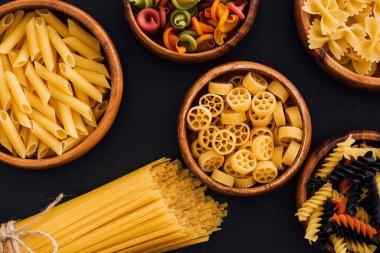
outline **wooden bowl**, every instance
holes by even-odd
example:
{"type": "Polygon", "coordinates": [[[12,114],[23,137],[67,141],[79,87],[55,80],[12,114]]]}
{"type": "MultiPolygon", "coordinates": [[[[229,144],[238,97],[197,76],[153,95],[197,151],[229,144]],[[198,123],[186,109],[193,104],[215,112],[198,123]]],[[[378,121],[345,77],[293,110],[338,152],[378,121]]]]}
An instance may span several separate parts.
{"type": "Polygon", "coordinates": [[[346,68],[338,63],[323,49],[310,49],[307,36],[310,28],[310,23],[309,14],[308,14],[302,10],[302,7],[307,0],[295,0],[295,14],[296,22],[299,34],[302,41],[305,47],[316,63],[325,71],[337,80],[343,83],[357,88],[373,90],[380,90],[380,77],[375,77],[363,76],[356,73],[346,68]]]}
{"type": "MultiPolygon", "coordinates": [[[[352,131],[332,138],[328,140],[322,144],[311,153],[303,166],[298,183],[296,193],[296,203],[298,210],[307,199],[307,183],[315,170],[323,159],[338,143],[343,141],[348,138],[351,133],[353,138],[358,141],[376,142],[380,142],[380,132],[373,131],[367,130],[358,130],[356,131],[352,131]]],[[[306,222],[303,224],[306,225],[306,222]]]]}
{"type": "Polygon", "coordinates": [[[160,57],[172,61],[182,63],[197,63],[210,61],[220,57],[228,53],[231,49],[235,47],[242,41],[249,31],[255,19],[258,7],[258,0],[250,0],[247,10],[246,18],[232,37],[227,40],[222,46],[218,46],[210,50],[204,52],[194,53],[189,53],[180,55],[176,52],[170,50],[150,37],[144,32],[138,26],[130,4],[129,0],[123,0],[124,4],[125,12],[125,16],[130,28],[140,42],[150,51],[160,57]]]}
{"type": "Polygon", "coordinates": [[[110,38],[101,26],[89,15],[80,9],[70,4],[61,1],[45,0],[21,0],[11,2],[0,6],[0,16],[19,10],[24,10],[42,8],[49,9],[55,13],[59,13],[75,19],[85,26],[99,41],[105,53],[106,58],[108,62],[111,78],[111,91],[109,97],[109,103],[106,111],[98,125],[95,129],[82,143],[60,156],[55,156],[50,158],[40,159],[24,159],[12,156],[6,153],[0,152],[0,161],[16,167],[33,170],[50,168],[62,165],[72,161],[82,156],[94,147],[107,133],[114,121],[121,101],[123,90],[123,76],[120,61],[116,50],[110,38]]]}
{"type": "Polygon", "coordinates": [[[184,160],[187,165],[200,180],[201,180],[210,188],[222,194],[238,196],[258,196],[278,188],[291,179],[299,169],[306,157],[310,146],[312,131],[310,115],[306,104],[303,98],[297,89],[288,79],[278,72],[271,68],[257,63],[251,62],[240,61],[238,62],[232,62],[221,65],[212,69],[199,78],[186,94],[178,118],[178,139],[181,153],[184,160]],[[192,155],[190,150],[191,142],[190,130],[187,129],[186,116],[188,111],[194,105],[194,101],[206,92],[208,83],[221,77],[231,77],[235,75],[244,73],[253,71],[262,75],[270,79],[279,81],[286,89],[289,93],[289,101],[299,106],[302,118],[304,128],[303,139],[301,143],[301,148],[294,163],[275,179],[273,182],[255,187],[245,189],[226,186],[213,180],[208,174],[201,170],[197,162],[192,155]]]}

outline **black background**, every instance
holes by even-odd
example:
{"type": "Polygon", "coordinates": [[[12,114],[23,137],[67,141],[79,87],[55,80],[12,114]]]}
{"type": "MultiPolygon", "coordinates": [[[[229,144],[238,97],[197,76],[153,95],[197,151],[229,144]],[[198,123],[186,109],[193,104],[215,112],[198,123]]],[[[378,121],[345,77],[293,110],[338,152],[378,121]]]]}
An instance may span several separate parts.
{"type": "MultiPolygon", "coordinates": [[[[112,128],[100,144],[82,158],[65,166],[45,171],[26,171],[0,165],[0,221],[25,218],[41,210],[61,192],[67,195],[66,200],[76,197],[163,156],[174,158],[180,158],[176,135],[176,121],[179,108],[186,91],[198,77],[209,69],[222,63],[238,60],[255,61],[269,66],[279,71],[294,83],[304,97],[311,113],[313,128],[312,149],[333,135],[354,129],[379,129],[380,125],[378,103],[380,94],[354,89],[337,82],[319,69],[309,56],[301,43],[296,30],[292,0],[261,0],[257,16],[250,33],[242,43],[225,57],[208,63],[192,65],[183,65],[167,62],[151,54],[136,40],[126,24],[123,14],[123,6],[120,0],[66,0],[85,11],[95,18],[109,34],[117,49],[123,66],[125,85],[123,98],[118,116],[112,128]]],[[[210,192],[217,200],[229,202],[229,215],[223,224],[222,231],[213,234],[210,242],[176,251],[184,252],[316,252],[303,238],[303,232],[295,216],[295,192],[298,173],[295,178],[277,191],[258,198],[245,198],[227,197],[210,192]]],[[[8,2],[1,0],[1,4],[8,2]]]]}

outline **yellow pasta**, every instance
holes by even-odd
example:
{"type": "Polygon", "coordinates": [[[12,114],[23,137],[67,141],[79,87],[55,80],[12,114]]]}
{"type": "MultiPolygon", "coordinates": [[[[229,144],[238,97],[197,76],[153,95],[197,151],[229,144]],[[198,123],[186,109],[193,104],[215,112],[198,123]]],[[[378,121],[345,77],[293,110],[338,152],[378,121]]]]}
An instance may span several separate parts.
{"type": "Polygon", "coordinates": [[[20,129],[20,130],[19,134],[25,146],[27,145],[27,143],[29,132],[29,128],[22,126],[20,129]]]}
{"type": "Polygon", "coordinates": [[[198,131],[202,129],[205,129],[210,125],[212,118],[211,112],[206,108],[202,106],[196,106],[192,108],[191,108],[187,115],[187,121],[189,128],[195,131],[198,131]]]}
{"type": "Polygon", "coordinates": [[[35,70],[33,65],[29,62],[28,62],[25,70],[25,74],[31,85],[38,95],[42,102],[45,106],[47,105],[50,99],[50,93],[45,84],[42,80],[37,74],[35,70]]]}
{"type": "Polygon", "coordinates": [[[108,107],[108,101],[101,101],[103,102],[99,103],[95,106],[94,106],[93,110],[93,114],[95,118],[96,122],[97,120],[98,122],[103,115],[108,107]]]}
{"type": "Polygon", "coordinates": [[[271,182],[277,177],[278,173],[278,171],[275,165],[270,161],[259,161],[254,171],[253,172],[253,177],[256,182],[263,183],[267,183],[271,182]]]}
{"type": "Polygon", "coordinates": [[[269,114],[264,116],[260,116],[253,112],[252,108],[250,108],[249,112],[248,110],[248,115],[250,120],[252,124],[252,125],[260,127],[265,127],[269,125],[273,118],[273,114],[269,114]]]}
{"type": "Polygon", "coordinates": [[[70,35],[77,38],[90,47],[94,50],[100,53],[100,45],[98,40],[93,36],[87,32],[74,22],[73,20],[69,19],[68,20],[68,27],[70,35]]]}
{"type": "Polygon", "coordinates": [[[223,98],[219,95],[209,93],[204,95],[199,99],[199,105],[206,107],[211,113],[212,117],[215,117],[219,115],[223,112],[225,107],[223,98]]]}
{"type": "Polygon", "coordinates": [[[302,128],[303,126],[302,119],[298,106],[295,106],[287,108],[286,107],[285,111],[288,121],[291,125],[298,128],[302,128]]]}
{"type": "Polygon", "coordinates": [[[282,101],[284,103],[286,102],[289,96],[289,94],[288,92],[280,82],[276,81],[273,81],[268,85],[267,90],[269,91],[282,101]]]}
{"type": "Polygon", "coordinates": [[[71,67],[75,67],[75,59],[71,51],[70,50],[59,35],[51,26],[47,26],[47,33],[50,40],[52,44],[57,52],[61,57],[65,63],[71,67]]]}
{"type": "Polygon", "coordinates": [[[262,91],[265,91],[268,85],[268,83],[265,78],[260,75],[260,74],[252,72],[249,72],[244,78],[242,82],[243,86],[247,89],[253,94],[255,94],[262,91]]]}
{"type": "Polygon", "coordinates": [[[256,94],[255,95],[252,99],[252,108],[253,112],[259,116],[266,116],[271,114],[274,112],[276,105],[276,100],[273,94],[269,92],[264,91],[256,94]]]}
{"type": "Polygon", "coordinates": [[[12,111],[16,117],[19,124],[30,129],[31,125],[28,115],[26,113],[22,112],[17,103],[16,103],[14,99],[12,102],[12,111]]]}
{"type": "Polygon", "coordinates": [[[238,124],[242,123],[246,121],[246,114],[243,112],[236,112],[232,110],[228,110],[221,113],[221,121],[223,124],[230,125],[238,124]]]}
{"type": "Polygon", "coordinates": [[[48,82],[49,84],[53,85],[60,90],[65,93],[71,95],[73,95],[73,90],[68,80],[53,72],[48,70],[44,66],[37,62],[34,62],[36,72],[40,78],[41,78],[48,82]]]}
{"type": "Polygon", "coordinates": [[[290,166],[292,165],[296,158],[299,152],[300,148],[300,144],[294,141],[292,141],[289,145],[287,149],[284,154],[282,162],[287,165],[290,166]]]}
{"type": "Polygon", "coordinates": [[[233,152],[236,146],[236,137],[233,133],[228,130],[224,129],[225,130],[219,130],[213,133],[212,140],[212,146],[214,151],[221,155],[225,155],[229,154],[233,152]]]}
{"type": "Polygon", "coordinates": [[[56,17],[53,13],[46,9],[37,9],[36,12],[39,16],[43,18],[46,22],[48,24],[56,30],[60,35],[61,36],[65,38],[70,36],[70,34],[67,26],[56,17]]]}
{"type": "Polygon", "coordinates": [[[274,149],[274,145],[273,141],[270,137],[265,135],[263,135],[256,137],[253,141],[253,153],[258,160],[268,160],[272,157],[274,149]]]}
{"type": "MultiPolygon", "coordinates": [[[[29,87],[27,79],[25,75],[25,71],[23,67],[12,67],[12,71],[11,71],[16,77],[20,84],[24,87],[28,89],[29,87]]],[[[17,50],[12,50],[8,55],[10,64],[13,66],[16,59],[19,51],[17,50]]]]}
{"type": "Polygon", "coordinates": [[[64,39],[63,39],[66,44],[75,51],[77,52],[86,58],[90,60],[94,60],[96,61],[103,60],[103,56],[98,52],[94,50],[78,39],[74,37],[69,37],[64,39]]]}
{"type": "Polygon", "coordinates": [[[257,162],[256,158],[252,152],[248,150],[244,149],[238,151],[234,154],[233,155],[231,159],[231,165],[233,169],[234,170],[239,173],[243,175],[246,175],[251,172],[256,168],[257,162]]]}
{"type": "Polygon", "coordinates": [[[9,26],[3,36],[3,40],[5,40],[16,28],[20,22],[21,22],[25,15],[25,12],[23,10],[19,10],[14,13],[13,23],[9,26]]]}
{"type": "Polygon", "coordinates": [[[231,83],[213,82],[210,82],[208,85],[208,92],[219,95],[228,95],[228,94],[233,88],[233,84],[231,83]]]}
{"type": "Polygon", "coordinates": [[[257,137],[263,135],[269,136],[272,140],[273,138],[273,134],[271,130],[267,127],[254,127],[251,129],[250,140],[252,141],[257,137]]]}
{"type": "Polygon", "coordinates": [[[62,123],[64,127],[66,133],[70,136],[75,137],[73,138],[78,138],[78,135],[74,121],[71,111],[70,107],[60,102],[57,102],[58,109],[61,117],[62,123]]]}
{"type": "Polygon", "coordinates": [[[234,111],[239,112],[244,112],[248,110],[250,108],[251,104],[251,96],[250,92],[246,89],[242,87],[238,87],[233,89],[227,94],[226,100],[229,105],[234,111]]]}
{"type": "Polygon", "coordinates": [[[303,130],[299,128],[295,127],[287,126],[283,126],[278,129],[278,137],[280,142],[284,143],[288,143],[292,141],[296,141],[298,142],[302,140],[303,134],[303,130]]]}
{"type": "Polygon", "coordinates": [[[200,166],[203,171],[207,172],[211,172],[222,167],[224,162],[224,157],[214,151],[207,151],[207,152],[201,155],[198,160],[200,166]]]}
{"type": "Polygon", "coordinates": [[[110,89],[110,86],[107,80],[105,75],[100,73],[95,72],[90,70],[75,67],[74,70],[82,76],[91,83],[101,87],[103,87],[107,89],[110,89]]]}
{"type": "Polygon", "coordinates": [[[283,158],[284,148],[283,146],[277,146],[279,147],[274,147],[273,156],[272,154],[271,160],[275,165],[278,170],[284,170],[284,167],[282,163],[283,158]]]}
{"type": "Polygon", "coordinates": [[[279,127],[285,125],[286,125],[286,121],[283,107],[282,102],[278,101],[276,103],[275,111],[274,109],[273,115],[275,123],[275,125],[279,127]]]}
{"type": "Polygon", "coordinates": [[[48,118],[42,114],[35,110],[33,110],[29,117],[40,125],[46,130],[59,139],[63,139],[67,137],[67,135],[62,127],[55,122],[52,121],[48,118]]]}
{"type": "Polygon", "coordinates": [[[20,84],[15,75],[11,72],[7,71],[4,76],[5,80],[7,83],[12,95],[15,100],[21,111],[27,114],[31,113],[32,109],[29,102],[26,97],[24,92],[20,84]]]}
{"type": "Polygon", "coordinates": [[[211,178],[220,183],[229,186],[233,186],[235,178],[221,171],[216,169],[217,170],[214,170],[211,176],[211,178]]]}
{"type": "Polygon", "coordinates": [[[20,67],[24,66],[27,62],[29,58],[29,49],[28,42],[29,41],[25,40],[15,60],[13,64],[13,67],[20,67]]]}
{"type": "Polygon", "coordinates": [[[31,123],[32,124],[31,128],[31,132],[38,138],[43,142],[50,148],[58,155],[62,155],[62,144],[52,135],[48,132],[36,122],[32,120],[31,123]]]}
{"type": "Polygon", "coordinates": [[[38,42],[35,26],[35,18],[33,18],[27,23],[26,28],[26,35],[29,49],[29,53],[31,61],[33,61],[39,57],[41,53],[41,51],[39,47],[38,42]]]}
{"type": "Polygon", "coordinates": [[[16,152],[20,157],[25,158],[26,156],[26,148],[14,124],[6,111],[2,110],[0,110],[0,123],[2,126],[2,131],[3,129],[13,147],[16,152]]]}
{"type": "Polygon", "coordinates": [[[230,125],[225,128],[232,133],[236,138],[236,146],[238,147],[243,145],[250,140],[250,136],[251,136],[250,132],[250,128],[247,124],[243,123],[239,123],[241,124],[230,125]]]}
{"type": "Polygon", "coordinates": [[[49,71],[53,71],[54,67],[54,59],[52,50],[47,30],[47,29],[44,18],[38,17],[35,21],[36,28],[36,32],[38,44],[39,47],[41,52],[42,58],[44,62],[46,67],[49,71]]]}
{"type": "Polygon", "coordinates": [[[14,22],[14,20],[15,18],[13,13],[9,13],[0,20],[0,35],[2,35],[14,22]]]}
{"type": "Polygon", "coordinates": [[[0,59],[0,100],[2,109],[6,110],[10,107],[11,103],[11,95],[7,84],[4,78],[4,73],[3,66],[1,58],[0,59]]]}
{"type": "Polygon", "coordinates": [[[71,111],[72,116],[76,130],[78,134],[78,135],[83,136],[87,136],[89,134],[85,124],[80,114],[74,111],[71,111]]]}
{"type": "Polygon", "coordinates": [[[34,155],[36,152],[38,148],[39,142],[38,138],[33,134],[34,133],[29,132],[28,138],[26,146],[26,157],[30,157],[34,155]]]}
{"type": "Polygon", "coordinates": [[[76,54],[73,54],[75,61],[75,66],[79,68],[81,68],[92,71],[98,73],[103,74],[106,78],[110,78],[110,74],[109,74],[107,69],[103,64],[90,60],[76,54]]]}
{"type": "Polygon", "coordinates": [[[45,105],[43,103],[38,97],[28,91],[25,90],[25,95],[30,103],[31,107],[36,110],[38,111],[54,122],[56,122],[56,118],[55,109],[50,105],[49,104],[45,105]]]}
{"type": "Polygon", "coordinates": [[[0,144],[10,152],[12,153],[13,149],[12,150],[12,145],[2,126],[1,122],[0,125],[0,144]]]}
{"type": "Polygon", "coordinates": [[[207,149],[203,148],[199,143],[198,140],[194,140],[192,144],[191,145],[191,152],[193,156],[197,159],[199,159],[200,156],[206,152],[207,152],[207,149]]]}
{"type": "Polygon", "coordinates": [[[46,144],[41,141],[39,141],[39,144],[37,152],[37,158],[40,159],[45,158],[50,149],[49,148],[46,144]]]}
{"type": "Polygon", "coordinates": [[[203,149],[208,150],[212,150],[213,148],[213,134],[220,130],[215,126],[210,125],[205,129],[201,129],[198,134],[197,141],[198,143],[203,149]]]}
{"type": "Polygon", "coordinates": [[[241,188],[248,188],[254,186],[256,183],[255,178],[254,180],[253,176],[248,176],[244,178],[235,178],[234,183],[234,187],[241,188]]]}

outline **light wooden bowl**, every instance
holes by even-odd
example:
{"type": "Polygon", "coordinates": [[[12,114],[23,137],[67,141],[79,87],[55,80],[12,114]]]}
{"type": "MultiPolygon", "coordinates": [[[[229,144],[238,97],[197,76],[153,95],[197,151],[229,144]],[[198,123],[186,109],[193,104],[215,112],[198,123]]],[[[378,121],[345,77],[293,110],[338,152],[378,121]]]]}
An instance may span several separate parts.
{"type": "Polygon", "coordinates": [[[19,10],[25,10],[41,8],[45,8],[68,17],[74,18],[86,27],[99,41],[104,51],[109,67],[111,78],[111,91],[109,97],[109,103],[106,111],[98,125],[95,129],[82,143],[60,156],[55,156],[50,158],[40,159],[24,159],[12,156],[4,152],[0,152],[0,161],[16,167],[33,170],[44,169],[50,168],[62,165],[72,161],[82,156],[94,147],[107,133],[114,121],[121,101],[123,90],[123,76],[120,61],[116,50],[111,40],[100,24],[89,15],[80,9],[70,4],[61,1],[45,0],[22,0],[11,2],[0,6],[0,16],[19,10]]]}
{"type": "Polygon", "coordinates": [[[155,40],[140,29],[137,23],[130,4],[129,0],[123,0],[124,4],[125,12],[125,17],[130,28],[140,42],[150,51],[160,57],[172,61],[182,63],[197,63],[210,61],[220,57],[228,53],[231,49],[235,47],[242,41],[249,31],[253,23],[257,13],[258,5],[259,0],[249,0],[250,2],[247,9],[246,17],[244,21],[240,26],[233,36],[226,41],[222,46],[217,46],[210,50],[204,52],[194,53],[189,53],[181,55],[175,52],[168,49],[164,46],[162,42],[160,43],[161,37],[155,40]]]}
{"type": "Polygon", "coordinates": [[[187,165],[200,180],[201,180],[210,188],[222,194],[238,196],[258,196],[276,189],[283,185],[293,177],[299,169],[306,157],[310,146],[312,131],[310,115],[306,104],[303,98],[297,89],[288,79],[278,72],[271,68],[257,63],[240,61],[241,62],[232,62],[221,65],[212,69],[199,78],[186,94],[178,118],[178,139],[181,153],[184,160],[187,165]],[[209,82],[217,79],[222,80],[227,79],[232,76],[249,72],[250,71],[258,73],[269,79],[278,81],[286,88],[289,93],[289,101],[293,104],[299,106],[302,118],[304,128],[303,139],[301,143],[301,148],[294,163],[281,174],[272,182],[267,184],[245,189],[226,186],[212,179],[208,174],[201,170],[196,160],[192,155],[190,149],[191,141],[191,131],[187,129],[186,116],[188,111],[194,105],[194,101],[202,95],[207,92],[207,86],[209,82]]]}
{"type": "MultiPolygon", "coordinates": [[[[338,63],[323,49],[310,49],[307,36],[310,28],[310,20],[308,14],[301,9],[303,5],[306,0],[294,0],[295,6],[295,14],[296,22],[299,34],[302,41],[305,47],[308,52],[312,57],[317,64],[325,71],[337,80],[345,84],[358,88],[363,89],[376,90],[380,90],[380,77],[373,77],[363,76],[356,73],[346,68],[338,63]]],[[[374,76],[378,76],[377,72],[374,76]]]]}

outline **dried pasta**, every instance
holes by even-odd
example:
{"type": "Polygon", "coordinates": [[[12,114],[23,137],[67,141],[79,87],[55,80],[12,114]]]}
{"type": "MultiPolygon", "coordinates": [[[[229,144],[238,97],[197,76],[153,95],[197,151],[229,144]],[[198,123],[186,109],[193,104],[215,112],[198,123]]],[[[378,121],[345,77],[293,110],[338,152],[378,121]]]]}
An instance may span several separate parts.
{"type": "Polygon", "coordinates": [[[286,88],[278,80],[270,80],[260,73],[249,72],[230,77],[226,80],[213,80],[208,83],[207,90],[187,113],[188,128],[193,132],[191,136],[191,152],[202,170],[209,173],[216,181],[229,187],[247,188],[268,183],[273,181],[290,166],[294,164],[300,151],[304,133],[301,112],[293,103],[286,88]],[[234,178],[233,183],[230,177],[234,178]]]}

